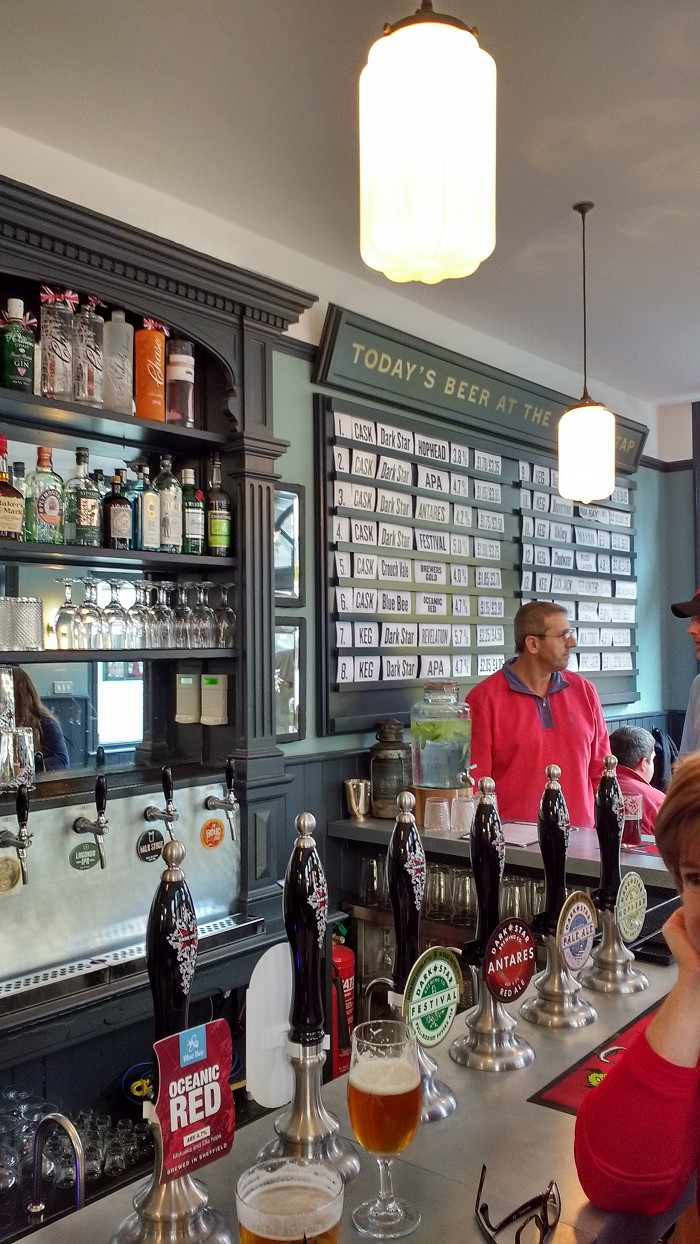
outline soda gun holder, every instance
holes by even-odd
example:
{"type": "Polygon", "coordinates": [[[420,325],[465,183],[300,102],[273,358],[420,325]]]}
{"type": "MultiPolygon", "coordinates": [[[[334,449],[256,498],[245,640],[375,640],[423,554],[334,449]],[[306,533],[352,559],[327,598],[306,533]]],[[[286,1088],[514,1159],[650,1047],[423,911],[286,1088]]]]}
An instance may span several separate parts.
{"type": "Polygon", "coordinates": [[[313,836],[315,818],[310,813],[300,813],[295,822],[297,837],[285,875],[283,911],[292,965],[292,999],[289,1018],[288,1055],[294,1078],[293,1098],[288,1109],[274,1121],[276,1138],[263,1147],[257,1158],[263,1160],[285,1156],[327,1160],[334,1166],[346,1185],[360,1172],[360,1161],[354,1146],[339,1136],[339,1121],[325,1109],[321,1095],[322,1073],[326,1058],[321,966],[326,934],[328,903],[326,878],[313,836]]]}

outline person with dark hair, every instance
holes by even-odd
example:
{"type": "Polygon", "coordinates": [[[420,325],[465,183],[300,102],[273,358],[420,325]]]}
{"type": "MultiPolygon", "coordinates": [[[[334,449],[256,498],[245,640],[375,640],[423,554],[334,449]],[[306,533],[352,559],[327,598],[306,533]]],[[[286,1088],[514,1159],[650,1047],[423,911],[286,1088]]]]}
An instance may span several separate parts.
{"type": "Polygon", "coordinates": [[[650,785],[654,770],[655,743],[652,734],[643,728],[622,726],[610,734],[610,745],[611,751],[618,761],[616,775],[623,795],[640,795],[642,800],[642,816],[641,833],[653,834],[657,815],[665,797],[663,792],[650,785]]]}
{"type": "Polygon", "coordinates": [[[70,760],[64,736],[60,724],[42,702],[36,687],[27,673],[20,667],[13,667],[16,726],[31,727],[33,732],[35,756],[41,751],[46,771],[64,769],[70,767],[70,760]]]}
{"type": "MultiPolygon", "coordinates": [[[[679,759],[681,763],[685,757],[700,749],[700,675],[697,675],[692,683],[679,750],[679,759]]],[[[695,648],[696,658],[700,661],[700,588],[690,600],[671,604],[671,610],[675,617],[690,619],[686,632],[691,638],[695,648]]]]}
{"type": "MultiPolygon", "coordinates": [[[[681,903],[661,929],[678,966],[677,980],[646,1028],[608,1072],[603,1081],[586,1095],[575,1124],[575,1158],[579,1178],[588,1198],[602,1209],[631,1214],[657,1215],[675,1204],[700,1168],[700,882],[700,754],[690,756],[674,774],[657,817],[655,833],[658,849],[680,892],[681,903]]],[[[692,1210],[692,1228],[686,1221],[683,1235],[674,1233],[673,1239],[700,1239],[697,1212],[692,1210]]]]}
{"type": "Polygon", "coordinates": [[[472,723],[470,758],[474,780],[487,776],[494,778],[501,819],[536,822],[547,765],[557,764],[562,771],[561,782],[572,825],[593,828],[594,795],[610,745],[599,697],[593,685],[580,675],[567,670],[570,651],[577,643],[566,612],[559,604],[533,600],[519,607],[514,619],[515,657],[472,689],[466,697],[472,723]]]}

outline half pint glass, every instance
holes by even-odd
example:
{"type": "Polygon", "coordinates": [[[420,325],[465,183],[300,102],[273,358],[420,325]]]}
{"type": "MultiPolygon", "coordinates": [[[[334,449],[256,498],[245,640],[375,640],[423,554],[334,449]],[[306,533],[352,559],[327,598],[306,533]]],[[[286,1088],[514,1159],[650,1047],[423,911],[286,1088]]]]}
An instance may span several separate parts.
{"type": "Polygon", "coordinates": [[[324,1162],[290,1158],[279,1158],[257,1164],[246,1171],[239,1180],[236,1191],[236,1202],[241,1244],[304,1244],[339,1244],[344,1185],[340,1176],[333,1166],[324,1162]]]}

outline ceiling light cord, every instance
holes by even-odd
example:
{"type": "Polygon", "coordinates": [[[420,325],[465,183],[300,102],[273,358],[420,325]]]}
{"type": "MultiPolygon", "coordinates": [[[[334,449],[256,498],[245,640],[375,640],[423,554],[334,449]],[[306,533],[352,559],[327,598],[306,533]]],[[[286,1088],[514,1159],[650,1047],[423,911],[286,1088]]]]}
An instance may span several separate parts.
{"type": "Polygon", "coordinates": [[[595,206],[590,200],[573,204],[573,209],[580,214],[582,222],[582,280],[583,302],[583,389],[582,400],[591,400],[587,388],[587,296],[586,273],[586,213],[595,206]]]}

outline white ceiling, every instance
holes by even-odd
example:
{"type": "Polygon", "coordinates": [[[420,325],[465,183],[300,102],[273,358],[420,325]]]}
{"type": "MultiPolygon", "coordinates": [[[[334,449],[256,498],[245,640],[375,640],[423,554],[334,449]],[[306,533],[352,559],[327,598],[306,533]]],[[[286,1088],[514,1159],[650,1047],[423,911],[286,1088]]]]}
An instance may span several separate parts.
{"type": "MultiPolygon", "coordinates": [[[[479,39],[499,67],[497,250],[472,277],[431,287],[398,287],[412,302],[580,373],[582,360],[580,220],[570,207],[578,199],[592,199],[596,205],[587,222],[589,341],[589,374],[600,382],[651,402],[670,403],[700,396],[700,8],[697,0],[436,0],[435,6],[479,28],[479,39]]],[[[25,0],[4,2],[0,16],[0,125],[206,209],[254,232],[367,280],[386,283],[360,263],[357,239],[356,84],[369,47],[387,21],[396,21],[418,7],[418,0],[25,0]]]]}

